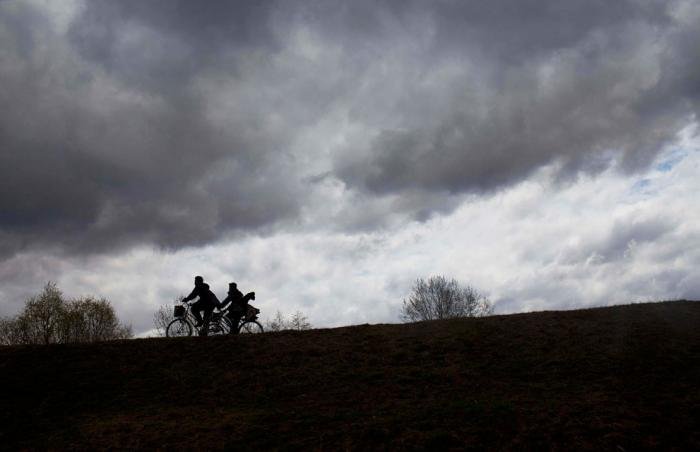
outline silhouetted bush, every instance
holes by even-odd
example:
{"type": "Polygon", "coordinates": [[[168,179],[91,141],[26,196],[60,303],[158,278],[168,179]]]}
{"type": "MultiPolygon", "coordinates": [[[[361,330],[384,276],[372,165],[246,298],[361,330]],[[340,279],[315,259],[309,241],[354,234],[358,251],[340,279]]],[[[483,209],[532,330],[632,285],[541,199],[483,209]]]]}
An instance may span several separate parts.
{"type": "Polygon", "coordinates": [[[0,344],[4,345],[91,342],[128,338],[132,337],[131,328],[120,323],[110,302],[103,298],[98,299],[90,296],[66,301],[55,283],[48,282],[41,294],[27,299],[23,311],[13,318],[0,319],[0,344]]]}
{"type": "Polygon", "coordinates": [[[483,295],[470,285],[462,286],[454,279],[449,280],[442,276],[433,276],[426,280],[419,278],[415,283],[408,299],[404,299],[401,315],[401,319],[406,322],[410,322],[465,317],[477,317],[489,315],[494,311],[490,301],[483,295]]]}

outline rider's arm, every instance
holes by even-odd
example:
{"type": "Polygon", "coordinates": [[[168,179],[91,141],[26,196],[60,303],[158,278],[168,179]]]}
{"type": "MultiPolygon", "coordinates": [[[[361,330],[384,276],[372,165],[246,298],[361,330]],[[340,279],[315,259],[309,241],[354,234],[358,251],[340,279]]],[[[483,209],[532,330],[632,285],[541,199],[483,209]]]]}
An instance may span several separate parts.
{"type": "Polygon", "coordinates": [[[198,287],[195,287],[191,293],[186,297],[182,300],[183,303],[191,300],[198,296],[198,287]]]}

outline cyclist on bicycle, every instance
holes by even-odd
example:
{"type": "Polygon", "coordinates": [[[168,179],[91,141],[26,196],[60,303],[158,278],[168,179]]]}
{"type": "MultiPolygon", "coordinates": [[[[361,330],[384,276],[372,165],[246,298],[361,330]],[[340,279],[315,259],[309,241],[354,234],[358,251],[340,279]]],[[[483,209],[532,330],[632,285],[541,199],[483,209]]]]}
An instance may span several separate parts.
{"type": "Polygon", "coordinates": [[[195,286],[192,292],[181,301],[185,303],[197,297],[200,297],[196,302],[191,304],[191,311],[196,320],[195,327],[200,327],[204,323],[208,323],[214,308],[220,304],[218,299],[214,293],[210,290],[209,285],[205,283],[202,276],[196,276],[194,281],[195,286]],[[204,320],[202,317],[201,312],[204,312],[204,320]]]}
{"type": "Polygon", "coordinates": [[[247,306],[247,302],[242,293],[239,291],[235,282],[230,282],[227,296],[219,305],[219,310],[224,311],[230,302],[227,315],[231,320],[233,325],[237,325],[241,318],[244,314],[247,306]]]}

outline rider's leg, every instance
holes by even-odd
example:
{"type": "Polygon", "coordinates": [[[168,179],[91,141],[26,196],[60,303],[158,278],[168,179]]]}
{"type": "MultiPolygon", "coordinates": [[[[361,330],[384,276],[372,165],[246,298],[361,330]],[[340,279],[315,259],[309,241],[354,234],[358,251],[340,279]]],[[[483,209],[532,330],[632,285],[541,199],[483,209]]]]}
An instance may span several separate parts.
{"type": "Polygon", "coordinates": [[[238,332],[238,327],[240,320],[242,316],[242,312],[241,312],[237,310],[231,310],[229,316],[231,320],[232,327],[230,332],[233,334],[237,334],[238,332]]]}
{"type": "Polygon", "coordinates": [[[204,313],[203,326],[202,326],[200,335],[204,336],[208,336],[209,325],[213,311],[213,307],[208,308],[204,309],[204,313]]]}
{"type": "Polygon", "coordinates": [[[194,317],[196,321],[195,327],[198,327],[202,325],[203,320],[201,314],[201,312],[203,309],[199,301],[197,301],[191,305],[191,312],[194,317]]]}

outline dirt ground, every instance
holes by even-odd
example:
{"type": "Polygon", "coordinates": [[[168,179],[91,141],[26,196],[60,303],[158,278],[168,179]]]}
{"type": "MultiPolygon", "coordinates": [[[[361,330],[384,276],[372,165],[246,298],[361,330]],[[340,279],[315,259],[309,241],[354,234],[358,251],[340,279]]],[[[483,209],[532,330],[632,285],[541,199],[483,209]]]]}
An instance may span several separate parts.
{"type": "Polygon", "coordinates": [[[87,345],[0,347],[0,449],[124,449],[395,450],[399,449],[480,450],[700,450],[700,302],[676,301],[574,311],[548,312],[398,325],[373,325],[233,337],[131,340],[87,345]]]}

